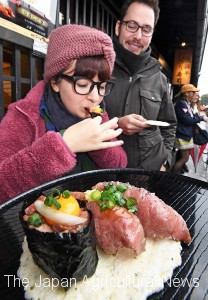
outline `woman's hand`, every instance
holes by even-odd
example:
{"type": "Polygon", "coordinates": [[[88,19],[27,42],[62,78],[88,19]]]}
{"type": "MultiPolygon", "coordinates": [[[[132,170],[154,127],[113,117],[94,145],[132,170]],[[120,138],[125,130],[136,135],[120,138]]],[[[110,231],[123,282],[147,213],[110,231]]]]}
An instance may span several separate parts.
{"type": "Polygon", "coordinates": [[[124,116],[120,118],[119,119],[119,127],[123,129],[123,133],[127,135],[133,135],[133,134],[141,131],[145,128],[149,127],[150,126],[145,123],[146,119],[145,119],[140,115],[135,114],[131,114],[129,115],[124,116]]]}
{"type": "Polygon", "coordinates": [[[123,144],[123,141],[120,140],[116,141],[110,141],[118,136],[122,133],[122,129],[118,127],[118,118],[114,118],[102,124],[101,125],[102,118],[99,116],[93,119],[89,118],[84,120],[70,127],[64,132],[63,137],[64,140],[68,146],[74,153],[85,152],[96,150],[105,149],[111,147],[119,146],[123,144]]]}

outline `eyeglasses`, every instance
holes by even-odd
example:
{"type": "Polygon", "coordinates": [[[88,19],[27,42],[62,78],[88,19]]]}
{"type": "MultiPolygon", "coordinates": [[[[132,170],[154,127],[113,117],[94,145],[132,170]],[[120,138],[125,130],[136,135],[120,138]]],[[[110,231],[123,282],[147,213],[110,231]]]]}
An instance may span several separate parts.
{"type": "Polygon", "coordinates": [[[133,21],[123,21],[122,19],[121,23],[125,23],[126,25],[127,32],[128,31],[134,33],[138,31],[139,29],[140,28],[141,28],[141,32],[143,36],[150,37],[153,35],[154,29],[150,26],[148,25],[140,26],[137,22],[133,21]]]}
{"type": "Polygon", "coordinates": [[[109,95],[109,94],[113,88],[115,83],[112,81],[95,82],[91,79],[85,77],[77,76],[71,76],[64,74],[59,74],[58,77],[66,79],[73,82],[73,87],[76,93],[82,95],[86,95],[90,93],[93,90],[94,86],[97,86],[99,96],[105,96],[109,95]]]}

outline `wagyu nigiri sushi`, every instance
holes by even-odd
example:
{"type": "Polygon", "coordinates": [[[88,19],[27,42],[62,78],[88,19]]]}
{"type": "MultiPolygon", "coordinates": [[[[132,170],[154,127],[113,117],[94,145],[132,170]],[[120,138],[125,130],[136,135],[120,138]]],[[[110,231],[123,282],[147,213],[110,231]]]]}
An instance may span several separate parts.
{"type": "MultiPolygon", "coordinates": [[[[132,198],[136,199],[136,204],[137,210],[136,214],[140,221],[142,225],[144,230],[145,236],[149,237],[160,238],[171,238],[178,241],[182,241],[186,243],[191,242],[190,234],[188,229],[186,223],[180,214],[178,214],[175,210],[160,199],[154,194],[149,192],[143,188],[138,188],[129,184],[123,184],[126,186],[126,190],[123,195],[123,197],[132,198]]],[[[106,185],[109,183],[105,182],[101,182],[92,187],[92,189],[99,190],[104,190],[106,185]]],[[[118,182],[113,182],[113,185],[117,186],[122,183],[118,182]]]]}
{"type": "Polygon", "coordinates": [[[108,254],[116,254],[120,249],[125,248],[132,249],[138,255],[144,250],[145,246],[145,241],[144,232],[141,224],[138,218],[133,214],[126,209],[122,207],[116,206],[112,209],[107,209],[102,212],[96,201],[92,201],[87,204],[87,208],[91,210],[93,215],[95,224],[96,236],[98,243],[104,252],[108,254]]]}

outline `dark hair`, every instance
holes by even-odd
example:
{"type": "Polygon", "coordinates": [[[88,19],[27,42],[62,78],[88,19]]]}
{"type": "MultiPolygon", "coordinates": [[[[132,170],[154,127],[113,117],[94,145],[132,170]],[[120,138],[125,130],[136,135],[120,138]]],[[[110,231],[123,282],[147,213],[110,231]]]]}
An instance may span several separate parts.
{"type": "MultiPolygon", "coordinates": [[[[82,76],[87,77],[91,79],[97,74],[100,81],[105,81],[111,79],[111,74],[109,66],[104,56],[102,55],[97,55],[99,56],[94,56],[84,57],[78,58],[76,64],[73,76],[82,76]]],[[[60,72],[53,77],[54,81],[59,83],[60,79],[59,74],[61,74],[67,70],[72,64],[72,63],[69,65],[60,72]]]]}
{"type": "Polygon", "coordinates": [[[78,59],[77,60],[76,66],[75,69],[74,76],[84,76],[92,79],[97,73],[100,81],[105,81],[110,79],[111,78],[111,74],[109,66],[106,60],[103,55],[97,55],[99,56],[87,57],[82,57],[78,59]]]}
{"type": "Polygon", "coordinates": [[[159,0],[125,0],[121,8],[120,15],[120,20],[123,20],[130,5],[135,2],[139,3],[143,3],[153,9],[155,17],[154,27],[156,25],[159,18],[160,11],[159,4],[159,0]]]}

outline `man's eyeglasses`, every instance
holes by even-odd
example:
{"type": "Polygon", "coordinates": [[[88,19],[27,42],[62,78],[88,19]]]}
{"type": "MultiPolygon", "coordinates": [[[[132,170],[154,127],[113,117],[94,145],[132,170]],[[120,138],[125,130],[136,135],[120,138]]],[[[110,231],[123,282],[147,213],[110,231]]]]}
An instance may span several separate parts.
{"type": "Polygon", "coordinates": [[[139,29],[140,28],[141,28],[141,32],[143,36],[150,37],[153,35],[154,29],[150,26],[148,25],[140,26],[137,22],[133,21],[123,21],[123,20],[119,22],[127,24],[126,25],[127,32],[128,31],[134,33],[138,31],[139,29]]]}
{"type": "Polygon", "coordinates": [[[85,77],[77,76],[71,76],[64,74],[59,74],[58,77],[66,79],[69,81],[71,81],[73,83],[73,87],[76,93],[82,95],[86,95],[90,93],[93,90],[94,86],[97,86],[98,92],[100,96],[105,96],[109,95],[109,94],[113,88],[115,83],[112,81],[95,82],[91,79],[85,77]]]}

